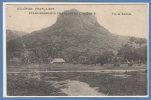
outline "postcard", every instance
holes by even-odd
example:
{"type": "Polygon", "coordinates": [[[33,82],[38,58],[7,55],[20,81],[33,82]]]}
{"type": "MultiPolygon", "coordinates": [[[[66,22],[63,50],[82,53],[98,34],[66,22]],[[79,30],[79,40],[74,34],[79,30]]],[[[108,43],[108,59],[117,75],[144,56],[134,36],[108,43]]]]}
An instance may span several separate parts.
{"type": "Polygon", "coordinates": [[[148,80],[149,76],[148,65],[148,17],[148,3],[73,3],[4,3],[4,35],[3,39],[4,45],[4,91],[4,97],[148,97],[148,80]]]}

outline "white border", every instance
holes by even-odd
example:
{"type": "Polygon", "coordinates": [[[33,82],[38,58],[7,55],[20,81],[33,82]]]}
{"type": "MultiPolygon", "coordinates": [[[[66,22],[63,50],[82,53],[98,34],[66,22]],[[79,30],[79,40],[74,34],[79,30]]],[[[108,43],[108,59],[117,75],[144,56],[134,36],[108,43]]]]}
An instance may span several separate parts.
{"type": "Polygon", "coordinates": [[[127,98],[132,97],[132,98],[141,97],[139,98],[149,97],[149,3],[140,2],[134,3],[136,2],[132,3],[116,3],[112,2],[108,3],[99,3],[85,2],[87,3],[76,2],[72,3],[74,2],[3,2],[3,97],[12,98],[21,97],[19,98],[29,97],[27,98],[33,97],[37,97],[37,98],[41,97],[42,98],[46,98],[50,97],[52,98],[56,97],[60,98],[65,97],[69,98],[72,97],[78,97],[83,98],[88,97],[92,98],[90,97],[95,97],[99,98],[101,97],[105,98],[120,97],[129,97],[127,98]],[[133,5],[146,4],[147,6],[147,35],[148,33],[147,38],[147,55],[148,53],[147,60],[147,95],[143,96],[7,96],[7,88],[6,83],[7,85],[6,81],[7,77],[6,72],[7,74],[6,69],[6,65],[7,67],[6,62],[6,19],[5,14],[6,14],[5,10],[6,8],[6,4],[18,4],[16,5],[25,4],[30,4],[28,5],[32,4],[33,5],[42,4],[46,5],[44,4],[55,4],[59,5],[64,4],[70,5],[68,4],[76,5],[80,4],[85,5],[87,4],[94,5],[92,4],[97,5],[109,5],[107,4],[113,5],[118,5],[116,4],[124,5],[128,5],[126,4],[133,5]]]}

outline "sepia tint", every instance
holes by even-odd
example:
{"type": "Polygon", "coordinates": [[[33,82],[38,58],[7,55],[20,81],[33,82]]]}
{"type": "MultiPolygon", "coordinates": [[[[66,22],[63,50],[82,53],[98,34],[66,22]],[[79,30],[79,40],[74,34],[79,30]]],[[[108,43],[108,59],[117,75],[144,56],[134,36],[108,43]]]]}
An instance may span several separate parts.
{"type": "Polygon", "coordinates": [[[52,3],[44,4],[13,4],[5,3],[5,30],[6,38],[5,36],[6,59],[6,72],[4,72],[6,84],[6,92],[5,96],[71,96],[94,96],[98,97],[121,96],[147,96],[148,92],[147,87],[148,87],[147,78],[148,71],[147,70],[147,52],[148,44],[147,40],[148,28],[148,4],[93,4],[89,3],[83,4],[50,4],[52,3]]]}

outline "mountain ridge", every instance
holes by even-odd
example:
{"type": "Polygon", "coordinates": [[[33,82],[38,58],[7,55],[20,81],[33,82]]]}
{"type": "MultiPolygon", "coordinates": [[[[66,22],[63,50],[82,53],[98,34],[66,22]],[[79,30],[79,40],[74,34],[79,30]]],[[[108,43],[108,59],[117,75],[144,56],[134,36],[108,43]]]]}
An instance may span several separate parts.
{"type": "MultiPolygon", "coordinates": [[[[87,55],[98,55],[104,53],[102,52],[110,51],[117,52],[123,44],[127,43],[129,39],[129,37],[112,34],[112,33],[98,23],[97,18],[93,15],[83,15],[79,14],[75,15],[71,15],[59,14],[57,18],[56,22],[51,26],[48,27],[31,33],[23,36],[12,41],[8,43],[8,49],[12,50],[11,46],[9,46],[9,45],[13,45],[15,44],[17,48],[12,51],[7,52],[19,51],[17,56],[21,56],[24,51],[28,49],[29,50],[34,53],[35,57],[39,55],[35,53],[38,51],[41,52],[46,52],[40,57],[46,58],[50,57],[54,58],[57,57],[61,57],[67,60],[74,58],[76,58],[76,53],[78,56],[87,55]]],[[[75,10],[68,10],[63,12],[71,12],[76,11],[74,12],[80,13],[79,11],[75,10]]]]}

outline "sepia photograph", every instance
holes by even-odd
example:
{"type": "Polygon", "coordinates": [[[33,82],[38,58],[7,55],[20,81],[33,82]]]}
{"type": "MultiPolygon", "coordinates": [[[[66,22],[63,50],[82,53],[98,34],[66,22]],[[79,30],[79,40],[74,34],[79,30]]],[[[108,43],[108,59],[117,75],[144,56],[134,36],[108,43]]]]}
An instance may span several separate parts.
{"type": "Polygon", "coordinates": [[[114,3],[73,3],[30,3],[26,4],[20,3],[5,3],[4,6],[4,37],[3,41],[4,45],[4,75],[4,87],[3,91],[5,97],[58,97],[148,97],[148,73],[149,75],[148,66],[148,29],[148,3],[133,3],[129,4],[123,3],[118,4],[114,3]]]}

